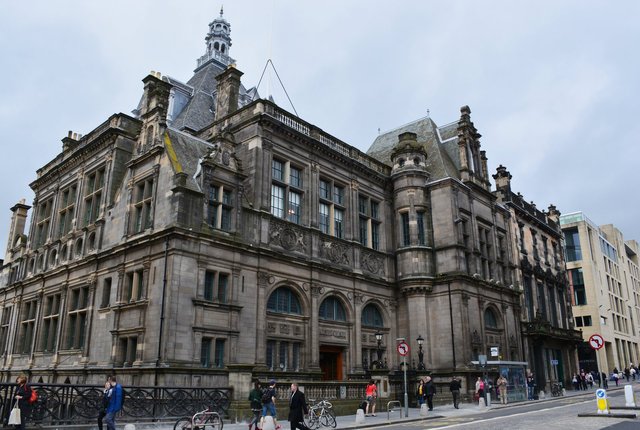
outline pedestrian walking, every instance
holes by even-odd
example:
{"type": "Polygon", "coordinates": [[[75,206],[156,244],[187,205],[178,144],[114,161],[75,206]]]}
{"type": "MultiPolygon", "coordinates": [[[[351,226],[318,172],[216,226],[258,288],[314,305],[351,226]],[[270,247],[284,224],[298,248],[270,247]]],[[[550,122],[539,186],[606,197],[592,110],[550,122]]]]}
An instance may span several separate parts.
{"type": "Polygon", "coordinates": [[[109,399],[108,395],[111,388],[111,381],[110,377],[107,377],[104,387],[103,391],[103,395],[99,407],[100,408],[97,419],[97,422],[99,430],[103,430],[103,421],[107,413],[107,409],[109,404],[109,399]]]}
{"type": "Polygon", "coordinates": [[[419,408],[424,402],[425,400],[425,384],[423,379],[420,379],[418,385],[416,393],[416,396],[418,403],[419,408]]]}
{"type": "Polygon", "coordinates": [[[461,388],[461,381],[454,376],[453,376],[451,381],[449,385],[450,390],[452,394],[454,408],[459,409],[460,392],[461,388]]]}
{"type": "Polygon", "coordinates": [[[304,423],[304,415],[308,413],[308,408],[304,394],[298,390],[298,386],[296,383],[292,383],[290,388],[291,392],[289,406],[289,414],[288,419],[291,426],[291,430],[311,430],[304,423]]]}
{"type": "Polygon", "coordinates": [[[259,430],[258,424],[260,420],[261,413],[262,407],[261,401],[262,397],[262,393],[260,381],[255,380],[253,389],[250,392],[248,398],[253,415],[251,422],[249,424],[249,430],[253,430],[252,429],[255,424],[257,430],[259,430]]]}
{"type": "Polygon", "coordinates": [[[534,400],[535,396],[535,380],[534,376],[532,372],[529,372],[526,379],[527,384],[528,400],[534,400]]]}
{"type": "MultiPolygon", "coordinates": [[[[484,381],[483,381],[481,377],[478,377],[475,386],[475,392],[477,396],[479,401],[480,397],[484,399],[485,387],[484,381]]],[[[486,402],[485,400],[485,404],[486,406],[486,402]]]]}
{"type": "Polygon", "coordinates": [[[270,380],[268,388],[264,392],[261,399],[262,405],[262,415],[260,423],[260,428],[263,428],[264,420],[268,413],[272,416],[276,430],[280,430],[281,426],[277,424],[277,413],[275,404],[277,396],[276,390],[275,388],[276,384],[276,380],[270,380]]]}
{"type": "Polygon", "coordinates": [[[30,415],[31,411],[31,405],[30,401],[32,393],[30,386],[28,384],[28,380],[26,375],[21,375],[17,377],[16,382],[17,386],[14,397],[20,411],[20,423],[14,427],[18,430],[25,430],[25,423],[28,419],[30,415]]]}
{"type": "Polygon", "coordinates": [[[376,416],[375,411],[377,396],[377,387],[374,381],[370,380],[369,384],[365,387],[365,395],[367,403],[365,414],[367,416],[376,416]]]}
{"type": "Polygon", "coordinates": [[[501,404],[507,405],[507,386],[508,382],[504,375],[502,375],[498,378],[497,383],[501,404]]]}
{"type": "Polygon", "coordinates": [[[115,415],[122,409],[123,401],[123,391],[122,386],[118,383],[115,375],[110,375],[108,379],[110,387],[106,395],[108,398],[108,403],[104,420],[106,422],[108,430],[115,430],[115,415]]]}
{"type": "Polygon", "coordinates": [[[430,376],[427,376],[426,379],[424,386],[426,401],[428,406],[428,410],[431,411],[433,410],[433,399],[436,393],[436,388],[430,376]]]}

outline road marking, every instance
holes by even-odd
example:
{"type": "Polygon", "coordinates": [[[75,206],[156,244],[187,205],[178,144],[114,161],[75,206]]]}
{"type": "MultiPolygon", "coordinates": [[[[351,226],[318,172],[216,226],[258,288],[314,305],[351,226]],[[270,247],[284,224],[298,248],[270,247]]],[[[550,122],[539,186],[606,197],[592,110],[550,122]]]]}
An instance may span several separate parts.
{"type": "Polygon", "coordinates": [[[584,400],[586,401],[576,402],[571,404],[560,406],[541,409],[525,412],[504,416],[499,417],[487,418],[479,418],[469,422],[453,424],[435,428],[440,429],[444,429],[449,428],[460,427],[465,426],[471,424],[475,424],[479,422],[486,422],[495,421],[503,419],[509,419],[514,417],[526,415],[531,414],[535,414],[546,411],[574,406],[578,404],[593,402],[589,400],[584,400]]]}

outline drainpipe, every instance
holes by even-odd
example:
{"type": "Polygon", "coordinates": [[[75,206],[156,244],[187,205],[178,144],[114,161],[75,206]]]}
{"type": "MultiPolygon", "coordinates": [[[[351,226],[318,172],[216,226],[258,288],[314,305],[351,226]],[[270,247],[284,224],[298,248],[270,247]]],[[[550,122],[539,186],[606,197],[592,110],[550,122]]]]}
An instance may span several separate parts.
{"type": "Polygon", "coordinates": [[[162,289],[161,310],[159,331],[158,346],[156,365],[155,377],[155,381],[154,386],[158,386],[158,369],[160,365],[162,357],[163,330],[165,315],[165,309],[167,278],[168,256],[169,238],[168,234],[165,239],[164,262],[163,274],[162,289]]]}

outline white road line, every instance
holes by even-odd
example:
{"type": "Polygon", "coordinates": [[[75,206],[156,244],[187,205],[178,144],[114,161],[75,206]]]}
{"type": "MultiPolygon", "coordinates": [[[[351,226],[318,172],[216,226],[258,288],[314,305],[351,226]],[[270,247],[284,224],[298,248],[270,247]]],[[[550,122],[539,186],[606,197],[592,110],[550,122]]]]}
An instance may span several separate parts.
{"type": "Polygon", "coordinates": [[[585,400],[585,401],[573,403],[561,406],[547,408],[534,410],[505,416],[474,420],[464,423],[459,423],[446,426],[442,427],[434,427],[433,430],[438,429],[445,429],[466,426],[466,425],[475,424],[504,419],[509,419],[514,417],[546,411],[574,406],[579,404],[593,402],[593,400],[585,400]]]}

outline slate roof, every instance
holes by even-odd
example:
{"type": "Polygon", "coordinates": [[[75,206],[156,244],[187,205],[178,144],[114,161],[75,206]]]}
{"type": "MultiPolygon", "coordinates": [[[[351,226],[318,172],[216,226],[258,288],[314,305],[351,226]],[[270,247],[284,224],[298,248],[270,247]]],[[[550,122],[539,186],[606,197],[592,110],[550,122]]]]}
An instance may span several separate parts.
{"type": "Polygon", "coordinates": [[[405,132],[411,132],[416,134],[418,143],[424,144],[427,154],[427,167],[432,181],[448,177],[460,179],[459,168],[459,160],[457,142],[457,121],[439,128],[430,117],[425,117],[382,134],[377,137],[367,152],[368,155],[386,164],[391,165],[390,155],[394,146],[398,143],[398,136],[405,132]]]}
{"type": "MultiPolygon", "coordinates": [[[[198,183],[195,178],[199,172],[200,164],[201,160],[214,148],[213,144],[209,143],[190,134],[168,127],[167,132],[172,149],[176,156],[176,160],[181,170],[187,174],[186,187],[195,191],[202,191],[198,183]]],[[[177,166],[173,163],[174,174],[177,166]]],[[[165,141],[165,146],[168,144],[165,141]]]]}

